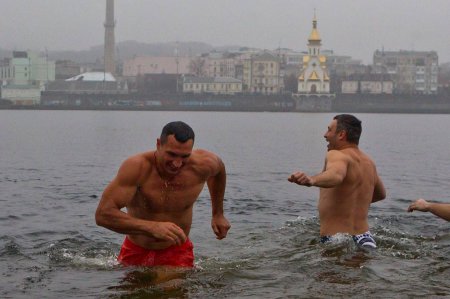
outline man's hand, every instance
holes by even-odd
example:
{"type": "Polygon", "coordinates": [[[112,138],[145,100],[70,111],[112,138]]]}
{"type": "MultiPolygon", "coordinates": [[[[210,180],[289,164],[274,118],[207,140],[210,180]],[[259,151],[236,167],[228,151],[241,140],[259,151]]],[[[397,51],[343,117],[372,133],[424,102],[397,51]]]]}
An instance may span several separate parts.
{"type": "Polygon", "coordinates": [[[175,224],[171,222],[153,222],[150,229],[150,233],[154,238],[170,242],[177,245],[181,245],[186,242],[187,238],[184,232],[180,227],[175,224]]]}
{"type": "Polygon", "coordinates": [[[421,198],[410,204],[408,208],[408,212],[412,212],[415,210],[421,211],[424,212],[428,212],[429,210],[429,203],[425,200],[421,198]]]}
{"type": "Polygon", "coordinates": [[[222,215],[218,216],[213,216],[211,221],[211,225],[213,230],[216,235],[216,238],[220,240],[226,237],[227,233],[231,226],[227,219],[222,215]]]}
{"type": "Polygon", "coordinates": [[[310,187],[314,185],[314,181],[313,178],[310,177],[305,174],[306,173],[300,172],[296,172],[292,174],[291,175],[288,179],[289,182],[296,183],[296,184],[305,186],[310,187]]]}

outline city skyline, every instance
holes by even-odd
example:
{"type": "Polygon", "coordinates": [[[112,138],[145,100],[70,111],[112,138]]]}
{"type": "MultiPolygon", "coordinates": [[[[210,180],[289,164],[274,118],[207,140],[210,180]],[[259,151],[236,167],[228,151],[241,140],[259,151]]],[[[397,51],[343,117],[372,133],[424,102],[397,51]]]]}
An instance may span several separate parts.
{"type": "MultiPolygon", "coordinates": [[[[402,50],[425,51],[437,51],[440,63],[450,62],[450,41],[444,31],[450,29],[450,20],[447,13],[450,9],[450,2],[443,0],[428,2],[416,0],[409,1],[405,0],[389,1],[319,0],[315,1],[277,0],[217,1],[199,0],[181,1],[177,0],[157,1],[136,0],[132,2],[124,0],[115,0],[116,42],[131,40],[146,43],[184,42],[193,41],[203,42],[216,46],[236,45],[266,49],[287,48],[299,51],[306,50],[307,39],[311,31],[311,24],[315,11],[318,22],[318,28],[322,41],[322,50],[333,50],[335,54],[352,56],[366,64],[371,64],[374,50],[398,51],[402,50]]],[[[103,44],[106,0],[79,0],[75,2],[67,0],[0,0],[0,48],[7,50],[85,50],[103,44]]]]}

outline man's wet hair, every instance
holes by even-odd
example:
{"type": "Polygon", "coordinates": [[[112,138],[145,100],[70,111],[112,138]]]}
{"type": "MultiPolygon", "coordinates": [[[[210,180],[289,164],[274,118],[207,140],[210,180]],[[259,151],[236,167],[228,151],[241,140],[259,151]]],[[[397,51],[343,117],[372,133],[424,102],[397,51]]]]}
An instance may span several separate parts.
{"type": "Polygon", "coordinates": [[[337,120],[337,123],[336,132],[345,131],[346,131],[347,135],[347,141],[351,143],[356,144],[358,145],[362,130],[361,121],[354,116],[349,114],[339,114],[341,115],[336,115],[333,119],[337,120]]]}
{"type": "Polygon", "coordinates": [[[165,144],[167,141],[169,135],[174,135],[175,139],[179,142],[184,143],[191,139],[194,141],[195,139],[195,134],[193,130],[190,126],[185,123],[181,121],[175,121],[167,124],[163,127],[160,137],[161,144],[165,144]]]}

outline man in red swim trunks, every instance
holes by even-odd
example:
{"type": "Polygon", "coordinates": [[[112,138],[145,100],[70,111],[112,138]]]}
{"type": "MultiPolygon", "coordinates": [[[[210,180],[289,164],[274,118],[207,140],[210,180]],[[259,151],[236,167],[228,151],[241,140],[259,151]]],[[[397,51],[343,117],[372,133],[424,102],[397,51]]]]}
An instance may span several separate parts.
{"type": "Polygon", "coordinates": [[[192,242],[188,238],[192,222],[193,206],[206,182],[212,200],[212,216],[211,227],[219,240],[226,237],[230,225],[223,213],[223,203],[226,181],[225,167],[219,156],[205,150],[193,149],[195,135],[191,127],[181,121],[168,123],[163,129],[160,138],[157,139],[156,150],[138,154],[130,157],[123,162],[116,176],[104,191],[96,211],[95,218],[97,224],[119,233],[126,234],[118,259],[123,265],[193,267],[194,258],[192,242]],[[122,211],[126,207],[126,212],[122,211]]]}

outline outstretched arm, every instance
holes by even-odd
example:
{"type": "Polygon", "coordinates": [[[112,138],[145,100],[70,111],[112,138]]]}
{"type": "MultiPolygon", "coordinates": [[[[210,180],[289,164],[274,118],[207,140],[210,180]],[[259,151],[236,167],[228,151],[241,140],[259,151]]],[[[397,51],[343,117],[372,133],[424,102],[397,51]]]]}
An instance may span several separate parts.
{"type": "Polygon", "coordinates": [[[331,188],[336,186],[342,183],[347,173],[348,161],[344,155],[338,151],[332,150],[327,152],[327,155],[325,164],[324,171],[314,176],[308,176],[302,172],[296,172],[291,175],[288,179],[288,181],[301,185],[308,186],[308,187],[313,186],[324,188],[331,188]]]}
{"type": "Polygon", "coordinates": [[[131,157],[123,163],[114,179],[106,188],[103,193],[95,214],[95,218],[97,225],[102,226],[116,232],[124,234],[140,234],[171,242],[175,244],[181,244],[185,242],[186,236],[181,228],[170,222],[157,222],[145,220],[133,217],[120,209],[127,207],[135,195],[140,177],[142,172],[143,164],[142,158],[138,157],[131,157]]]}
{"type": "Polygon", "coordinates": [[[415,210],[425,212],[430,212],[435,215],[445,220],[450,221],[450,204],[444,203],[437,203],[429,202],[421,198],[410,204],[408,208],[408,212],[412,212],[415,210]]]}
{"type": "Polygon", "coordinates": [[[211,157],[212,161],[211,166],[212,171],[212,175],[208,178],[207,183],[209,191],[211,197],[212,207],[212,218],[211,225],[213,230],[216,235],[217,239],[222,239],[226,237],[227,233],[231,226],[227,219],[225,218],[223,208],[223,202],[225,190],[226,182],[226,172],[224,164],[220,158],[216,156],[217,157],[211,157]]]}

